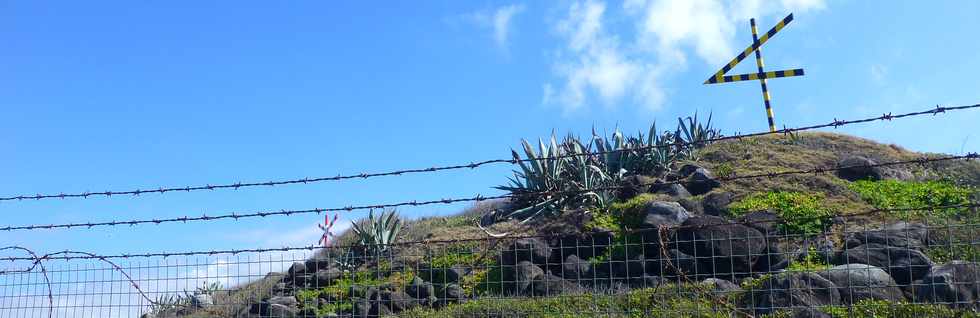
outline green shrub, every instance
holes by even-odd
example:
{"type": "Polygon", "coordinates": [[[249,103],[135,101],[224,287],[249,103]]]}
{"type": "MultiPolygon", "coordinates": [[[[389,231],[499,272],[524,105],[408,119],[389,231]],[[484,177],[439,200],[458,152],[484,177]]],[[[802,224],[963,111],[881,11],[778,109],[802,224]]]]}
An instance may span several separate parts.
{"type": "MultiPolygon", "coordinates": [[[[848,184],[849,188],[859,194],[863,199],[877,208],[886,209],[925,208],[935,206],[967,204],[971,202],[971,197],[974,193],[975,189],[957,186],[945,181],[933,181],[917,182],[890,180],[876,181],[862,180],[848,184]]],[[[892,215],[904,219],[921,219],[929,216],[932,221],[945,221],[949,218],[976,218],[975,214],[970,212],[969,208],[948,208],[946,209],[933,209],[917,211],[897,211],[892,215]]]]}
{"type": "Polygon", "coordinates": [[[771,278],[774,274],[764,274],[757,277],[750,277],[743,280],[740,285],[743,290],[757,290],[762,288],[764,283],[771,278]]]}
{"type": "Polygon", "coordinates": [[[980,247],[969,238],[953,238],[953,240],[947,244],[943,244],[926,248],[922,251],[932,260],[938,263],[946,263],[953,260],[962,260],[976,262],[980,262],[980,247]]]}
{"type": "Polygon", "coordinates": [[[725,162],[715,166],[714,170],[717,174],[717,176],[722,177],[730,177],[734,175],[735,174],[735,170],[731,163],[725,162]]]}
{"type": "Polygon", "coordinates": [[[831,267],[826,261],[820,257],[815,248],[811,247],[807,253],[804,257],[802,261],[795,261],[791,262],[787,268],[787,270],[792,271],[813,272],[828,269],[831,267]]]}
{"type": "Polygon", "coordinates": [[[752,211],[769,210],[778,214],[784,221],[778,225],[779,229],[788,233],[799,234],[814,234],[822,232],[830,223],[835,212],[828,208],[821,193],[784,192],[778,191],[753,194],[734,203],[729,206],[729,213],[737,217],[752,211]]]}
{"type": "Polygon", "coordinates": [[[826,306],[820,309],[836,318],[840,317],[869,318],[902,317],[914,318],[925,317],[980,317],[977,312],[966,310],[956,310],[942,305],[934,304],[912,304],[904,302],[897,303],[881,300],[862,300],[849,307],[841,306],[826,306]]]}
{"type": "Polygon", "coordinates": [[[503,281],[503,272],[501,266],[492,266],[487,268],[486,267],[486,272],[477,276],[477,282],[471,293],[473,295],[500,295],[503,291],[502,283],[503,281]]]}

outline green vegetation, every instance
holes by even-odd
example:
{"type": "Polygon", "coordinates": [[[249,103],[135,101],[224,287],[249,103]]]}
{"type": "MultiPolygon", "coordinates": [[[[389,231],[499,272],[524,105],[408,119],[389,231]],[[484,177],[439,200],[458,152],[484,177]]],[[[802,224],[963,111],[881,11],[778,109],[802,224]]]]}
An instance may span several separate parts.
{"type": "Polygon", "coordinates": [[[177,311],[192,305],[194,296],[205,295],[213,296],[223,289],[221,282],[211,282],[213,283],[204,282],[202,286],[198,287],[193,291],[185,291],[175,294],[162,294],[157,297],[151,307],[151,313],[162,315],[172,314],[177,311]]]}
{"type": "Polygon", "coordinates": [[[825,260],[821,258],[815,249],[811,247],[807,252],[802,261],[792,261],[787,268],[788,271],[796,271],[813,272],[828,269],[831,267],[825,260]]]}
{"type": "Polygon", "coordinates": [[[538,317],[542,318],[563,317],[580,317],[589,313],[601,314],[605,317],[661,317],[676,316],[714,318],[728,317],[728,307],[693,292],[688,285],[666,285],[658,288],[650,288],[633,290],[624,294],[573,294],[550,297],[528,298],[480,298],[463,303],[450,305],[442,309],[420,308],[400,313],[400,317],[482,317],[489,313],[505,317],[538,317]]]}
{"type": "MultiPolygon", "coordinates": [[[[861,180],[849,184],[849,188],[857,193],[866,201],[879,209],[907,209],[966,204],[970,203],[971,197],[975,193],[975,189],[966,187],[957,186],[945,181],[933,181],[917,182],[890,180],[875,181],[861,180]]],[[[921,219],[929,216],[931,221],[944,221],[950,218],[956,218],[971,217],[968,208],[948,208],[944,209],[937,209],[902,211],[895,211],[893,215],[903,219],[921,219]]]]}
{"type": "Polygon", "coordinates": [[[333,300],[327,304],[317,308],[317,312],[323,314],[336,313],[353,308],[352,297],[361,297],[364,290],[368,287],[377,287],[383,285],[390,284],[399,289],[403,288],[415,277],[415,273],[410,269],[400,271],[388,272],[387,276],[378,277],[378,273],[374,271],[359,271],[352,274],[346,273],[330,285],[316,289],[306,289],[297,291],[295,296],[300,304],[305,307],[318,307],[317,298],[324,298],[333,300]]]}
{"type": "Polygon", "coordinates": [[[764,274],[757,277],[750,277],[743,280],[740,285],[743,290],[757,290],[762,288],[764,283],[771,278],[774,274],[764,274]]]}
{"type": "Polygon", "coordinates": [[[729,210],[732,215],[736,217],[753,211],[770,210],[779,215],[784,221],[778,225],[779,229],[788,233],[799,234],[814,234],[822,232],[830,223],[836,212],[828,208],[823,195],[819,193],[785,192],[778,191],[774,192],[756,193],[730,205],[729,210]]]}
{"type": "Polygon", "coordinates": [[[395,242],[401,229],[401,220],[395,211],[383,211],[380,216],[376,219],[373,214],[374,210],[371,210],[367,220],[361,224],[353,221],[351,229],[357,238],[357,244],[373,254],[379,253],[385,250],[391,244],[395,242]]]}
{"type": "Polygon", "coordinates": [[[946,263],[953,260],[962,260],[974,262],[980,262],[980,246],[975,245],[969,238],[954,238],[948,245],[944,244],[939,246],[934,246],[924,249],[924,253],[932,260],[938,263],[946,263]]]}
{"type": "Polygon", "coordinates": [[[980,313],[969,310],[958,310],[952,309],[943,305],[917,304],[912,304],[903,302],[897,303],[881,300],[862,300],[849,307],[839,306],[828,306],[820,309],[836,318],[876,318],[897,317],[904,318],[933,317],[980,317],[980,313]]]}
{"type": "Polygon", "coordinates": [[[735,175],[735,169],[731,163],[726,162],[716,165],[714,169],[715,174],[719,177],[731,177],[735,175]]]}
{"type": "Polygon", "coordinates": [[[461,285],[468,295],[500,295],[503,291],[502,281],[504,281],[502,267],[494,265],[490,267],[485,268],[476,271],[471,275],[464,277],[463,285],[461,285]],[[472,284],[468,283],[471,281],[476,282],[472,284]],[[470,287],[470,291],[466,289],[470,287]]]}
{"type": "Polygon", "coordinates": [[[512,193],[515,198],[517,209],[495,216],[499,219],[517,219],[523,222],[549,215],[557,215],[566,210],[604,208],[611,204],[616,192],[607,188],[619,184],[623,177],[634,175],[662,175],[670,170],[678,160],[699,160],[698,151],[709,144],[708,140],[721,136],[720,131],[712,127],[710,115],[707,122],[699,122],[695,113],[695,117],[678,118],[678,127],[673,131],[659,131],[654,122],[647,135],[639,133],[635,136],[626,136],[616,129],[611,139],[602,137],[594,132],[591,140],[584,141],[574,136],[566,136],[560,143],[553,134],[549,143],[539,140],[537,150],[526,140],[522,141],[524,158],[516,151],[512,150],[513,159],[518,162],[521,170],[514,171],[509,184],[495,188],[512,193]],[[558,192],[550,196],[541,196],[539,192],[558,192]],[[678,147],[681,142],[690,146],[678,147]]]}
{"type": "Polygon", "coordinates": [[[970,207],[957,207],[937,209],[927,208],[934,206],[949,206],[969,204],[977,193],[976,188],[959,186],[947,181],[926,181],[922,182],[887,180],[879,181],[867,181],[863,180],[849,184],[849,188],[859,194],[862,199],[881,209],[911,209],[922,208],[922,210],[892,211],[890,215],[903,220],[924,221],[930,226],[948,226],[947,229],[938,228],[934,232],[935,238],[942,243],[925,248],[924,252],[933,260],[941,263],[953,260],[966,260],[973,261],[980,260],[980,247],[973,244],[977,233],[973,225],[980,223],[980,216],[970,207]]]}

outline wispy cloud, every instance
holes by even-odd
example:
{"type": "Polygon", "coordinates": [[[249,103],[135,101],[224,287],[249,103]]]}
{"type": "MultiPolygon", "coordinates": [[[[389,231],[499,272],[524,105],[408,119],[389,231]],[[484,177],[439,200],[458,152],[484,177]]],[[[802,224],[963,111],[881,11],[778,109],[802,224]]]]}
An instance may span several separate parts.
{"type": "Polygon", "coordinates": [[[564,18],[555,23],[556,32],[563,41],[563,47],[557,49],[553,72],[558,81],[544,84],[542,101],[548,104],[558,104],[568,111],[579,109],[593,98],[608,106],[628,98],[648,109],[657,110],[666,101],[666,95],[660,79],[683,71],[690,55],[696,56],[702,61],[711,65],[720,65],[736,53],[734,39],[737,26],[747,22],[750,17],[766,18],[792,12],[802,12],[825,9],[824,0],[783,0],[777,3],[758,0],[731,1],[711,0],[672,1],[668,0],[626,0],[620,10],[609,10],[605,2],[597,0],[584,0],[571,3],[564,18]],[[606,21],[625,21],[634,27],[635,33],[611,29],[606,25],[606,21]]]}
{"type": "Polygon", "coordinates": [[[555,88],[549,83],[544,84],[544,102],[561,104],[567,112],[582,107],[588,100],[590,94],[595,94],[605,105],[612,105],[628,95],[633,95],[652,108],[659,107],[662,93],[656,85],[654,67],[641,60],[630,56],[629,52],[621,45],[619,39],[608,32],[604,25],[603,18],[606,13],[606,5],[602,2],[594,1],[574,2],[567,12],[567,17],[558,22],[555,27],[558,34],[568,43],[556,53],[558,57],[553,67],[555,73],[563,82],[560,88],[555,88]]]}
{"type": "Polygon", "coordinates": [[[451,23],[463,22],[488,31],[496,46],[502,50],[507,50],[513,30],[514,18],[526,10],[525,4],[512,4],[496,8],[480,10],[453,17],[447,20],[451,23]]]}

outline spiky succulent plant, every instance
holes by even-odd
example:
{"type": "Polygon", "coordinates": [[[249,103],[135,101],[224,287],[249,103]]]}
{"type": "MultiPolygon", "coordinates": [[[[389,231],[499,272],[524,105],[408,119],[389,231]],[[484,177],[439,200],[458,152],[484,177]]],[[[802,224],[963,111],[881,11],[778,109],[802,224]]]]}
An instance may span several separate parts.
{"type": "Polygon", "coordinates": [[[401,229],[401,220],[395,210],[384,211],[375,219],[374,210],[370,210],[368,218],[359,224],[359,222],[352,222],[352,229],[357,239],[357,245],[361,246],[365,251],[378,253],[387,249],[397,238],[401,229]]]}

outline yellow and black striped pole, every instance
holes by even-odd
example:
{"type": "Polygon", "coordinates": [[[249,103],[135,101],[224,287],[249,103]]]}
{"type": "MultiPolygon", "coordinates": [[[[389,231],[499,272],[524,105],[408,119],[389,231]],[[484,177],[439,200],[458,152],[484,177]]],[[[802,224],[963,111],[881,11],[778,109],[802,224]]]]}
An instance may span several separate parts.
{"type": "MultiPolygon", "coordinates": [[[[774,115],[771,105],[771,98],[767,86],[767,81],[765,77],[759,78],[761,86],[763,98],[769,125],[770,133],[775,131],[774,115]]],[[[754,17],[750,21],[753,39],[753,46],[756,47],[755,51],[755,55],[759,74],[765,74],[763,60],[761,56],[761,45],[758,36],[757,26],[754,17]]]]}
{"type": "Polygon", "coordinates": [[[774,78],[802,76],[805,70],[801,69],[782,70],[766,72],[764,69],[764,63],[761,54],[761,46],[765,43],[791,22],[793,21],[793,14],[789,14],[772,28],[760,37],[756,26],[755,19],[750,19],[751,28],[753,39],[753,43],[740,53],[733,59],[705,81],[704,84],[714,84],[735,82],[740,81],[759,80],[762,88],[763,98],[767,116],[770,131],[776,131],[773,111],[771,103],[771,97],[768,90],[767,79],[774,78]],[[748,56],[753,51],[755,54],[757,65],[757,73],[753,73],[733,75],[724,75],[748,56]]]}

